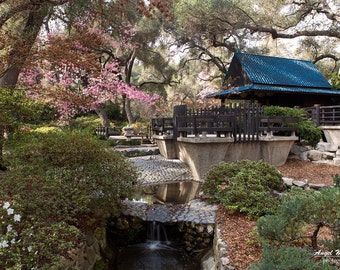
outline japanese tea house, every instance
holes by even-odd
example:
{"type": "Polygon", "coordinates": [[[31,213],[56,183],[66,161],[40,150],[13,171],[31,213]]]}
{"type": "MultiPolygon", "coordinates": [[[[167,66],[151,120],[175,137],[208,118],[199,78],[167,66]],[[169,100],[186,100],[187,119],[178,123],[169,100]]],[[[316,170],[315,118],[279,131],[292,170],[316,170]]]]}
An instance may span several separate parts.
{"type": "Polygon", "coordinates": [[[322,106],[340,104],[340,91],[334,89],[311,61],[299,60],[268,56],[251,54],[236,52],[231,62],[223,83],[221,91],[207,96],[211,98],[221,99],[222,105],[226,99],[249,100],[256,100],[263,105],[274,105],[292,107],[296,106],[305,107],[313,106],[315,104],[319,104],[322,106]]]}

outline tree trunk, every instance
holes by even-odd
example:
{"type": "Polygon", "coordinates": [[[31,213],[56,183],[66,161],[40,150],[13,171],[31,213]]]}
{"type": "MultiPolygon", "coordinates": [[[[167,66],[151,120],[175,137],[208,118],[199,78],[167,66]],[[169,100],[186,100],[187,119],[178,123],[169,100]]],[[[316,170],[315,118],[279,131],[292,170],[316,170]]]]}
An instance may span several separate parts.
{"type": "Polygon", "coordinates": [[[99,105],[96,105],[95,110],[95,111],[98,115],[99,116],[103,127],[110,127],[110,121],[105,110],[99,105]]]}
{"type": "Polygon", "coordinates": [[[11,88],[15,87],[20,73],[39,33],[44,19],[48,14],[52,7],[50,4],[44,2],[38,10],[31,10],[27,13],[23,13],[18,17],[17,21],[14,21],[12,30],[23,40],[25,40],[24,47],[20,39],[15,43],[11,45],[11,50],[7,59],[6,60],[9,65],[4,73],[0,77],[0,87],[11,88]],[[24,22],[24,25],[18,23],[20,22],[24,22]],[[25,18],[25,20],[21,19],[25,18]]]}
{"type": "Polygon", "coordinates": [[[125,100],[125,111],[127,118],[129,126],[130,125],[134,123],[135,121],[132,114],[131,107],[131,100],[127,98],[125,100]]]}
{"type": "Polygon", "coordinates": [[[320,228],[324,226],[323,222],[320,222],[317,226],[311,237],[312,246],[314,250],[317,250],[318,249],[317,240],[318,233],[320,229],[320,228]]]}
{"type": "MultiPolygon", "coordinates": [[[[22,16],[18,16],[17,21],[14,21],[12,30],[18,34],[25,42],[24,46],[22,45],[22,41],[18,39],[16,43],[12,44],[8,59],[5,60],[10,64],[7,67],[6,71],[0,74],[0,87],[12,89],[16,86],[21,69],[24,67],[24,64],[29,54],[40,31],[44,19],[49,13],[52,7],[49,3],[45,3],[37,10],[31,10],[27,13],[22,13],[22,16]],[[24,24],[25,25],[19,24],[25,17],[24,24]]],[[[3,147],[4,135],[5,129],[3,125],[0,125],[0,169],[5,169],[3,162],[3,147]]]]}
{"type": "MultiPolygon", "coordinates": [[[[127,64],[125,67],[125,79],[126,83],[130,85],[131,83],[131,79],[133,66],[134,64],[136,51],[134,49],[130,54],[128,59],[127,64]]],[[[135,121],[132,114],[131,107],[131,101],[129,98],[125,97],[124,102],[124,107],[126,115],[128,122],[129,125],[133,124],[135,121]]]]}

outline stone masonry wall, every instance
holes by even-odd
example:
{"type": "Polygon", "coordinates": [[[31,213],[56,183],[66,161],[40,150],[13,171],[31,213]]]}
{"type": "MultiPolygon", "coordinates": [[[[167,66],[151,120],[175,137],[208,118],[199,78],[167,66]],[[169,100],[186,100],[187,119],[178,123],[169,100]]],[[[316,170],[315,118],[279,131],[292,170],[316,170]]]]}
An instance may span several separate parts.
{"type": "MultiPolygon", "coordinates": [[[[69,258],[63,258],[59,266],[50,268],[50,270],[81,270],[85,269],[90,270],[95,269],[95,266],[99,264],[102,260],[101,252],[107,248],[106,233],[106,228],[102,227],[98,227],[94,232],[86,234],[86,239],[84,243],[82,243],[80,247],[76,249],[70,250],[68,253],[69,258]]],[[[105,269],[99,267],[96,269],[105,269]]]]}

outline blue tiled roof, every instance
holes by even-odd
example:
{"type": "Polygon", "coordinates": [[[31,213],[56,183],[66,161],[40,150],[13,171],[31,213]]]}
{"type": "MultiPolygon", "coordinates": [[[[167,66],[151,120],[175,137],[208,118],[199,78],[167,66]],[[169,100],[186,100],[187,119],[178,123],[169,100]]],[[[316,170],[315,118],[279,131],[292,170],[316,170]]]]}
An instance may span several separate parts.
{"type": "Polygon", "coordinates": [[[303,60],[290,59],[277,57],[249,54],[237,52],[235,54],[244,70],[247,74],[252,83],[257,84],[277,85],[284,86],[306,87],[328,89],[333,88],[312,62],[303,60]]]}
{"type": "Polygon", "coordinates": [[[251,84],[249,85],[243,86],[238,88],[225,90],[215,93],[209,95],[206,97],[214,97],[218,98],[220,96],[242,94],[240,93],[255,90],[263,92],[268,92],[275,91],[273,92],[295,93],[304,93],[308,94],[308,93],[328,95],[333,95],[340,96],[340,90],[330,89],[327,90],[316,88],[297,87],[283,86],[263,85],[255,84],[251,84]]]}
{"type": "MultiPolygon", "coordinates": [[[[240,84],[228,89],[222,89],[222,91],[208,95],[207,97],[213,97],[220,98],[224,96],[237,95],[243,92],[253,91],[260,92],[293,93],[321,95],[340,96],[340,91],[334,89],[311,61],[299,60],[268,56],[242,53],[236,51],[231,65],[240,65],[249,80],[245,80],[245,85],[240,84]],[[235,59],[237,59],[239,64],[236,63],[235,59]]],[[[238,71],[238,74],[233,76],[245,76],[238,71]]]]}

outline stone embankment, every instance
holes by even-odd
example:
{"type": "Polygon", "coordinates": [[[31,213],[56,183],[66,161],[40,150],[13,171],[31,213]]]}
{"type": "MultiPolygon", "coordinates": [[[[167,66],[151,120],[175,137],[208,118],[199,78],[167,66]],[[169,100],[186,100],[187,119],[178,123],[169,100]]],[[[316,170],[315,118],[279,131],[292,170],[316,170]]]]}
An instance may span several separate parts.
{"type": "Polygon", "coordinates": [[[340,165],[340,150],[338,146],[327,142],[320,142],[316,145],[315,149],[308,145],[301,143],[297,143],[292,146],[290,153],[290,157],[312,162],[325,163],[332,165],[340,165]]]}

